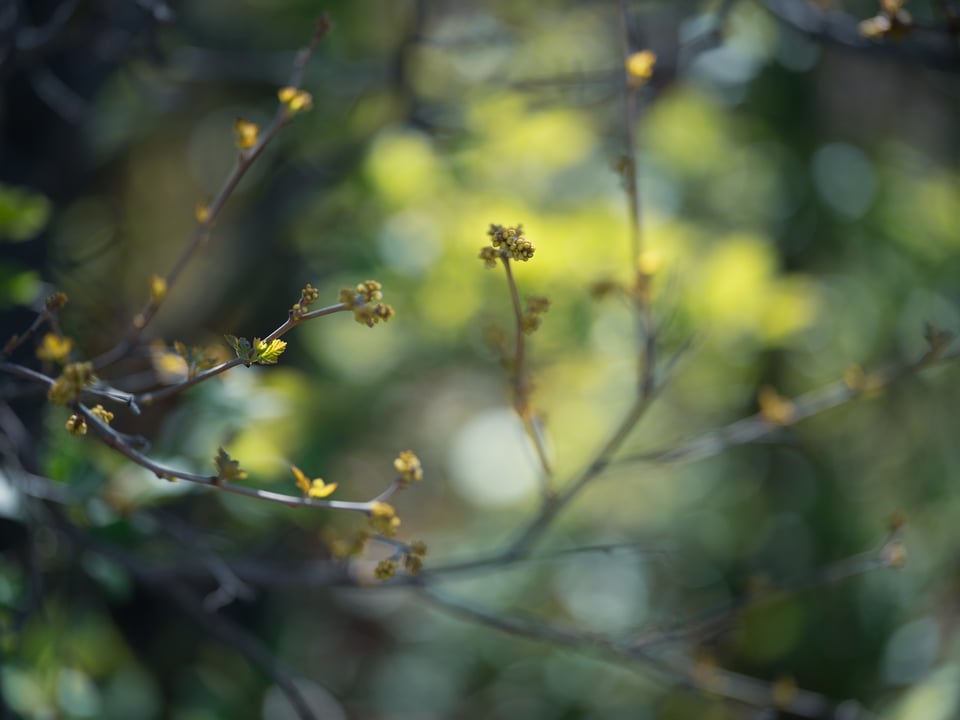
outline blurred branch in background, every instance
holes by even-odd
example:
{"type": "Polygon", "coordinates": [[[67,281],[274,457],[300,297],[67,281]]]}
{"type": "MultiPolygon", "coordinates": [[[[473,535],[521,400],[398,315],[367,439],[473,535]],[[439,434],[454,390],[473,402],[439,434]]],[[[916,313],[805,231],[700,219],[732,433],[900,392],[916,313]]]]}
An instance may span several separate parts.
{"type": "MultiPolygon", "coordinates": [[[[781,22],[817,41],[839,46],[865,55],[910,61],[948,72],[960,72],[960,47],[958,43],[958,26],[952,13],[947,15],[942,26],[918,27],[912,24],[903,28],[905,35],[917,30],[913,37],[879,42],[864,32],[863,19],[855,17],[843,11],[830,9],[810,0],[762,0],[762,4],[781,22]]],[[[896,14],[904,3],[895,0],[891,4],[896,14]]]]}

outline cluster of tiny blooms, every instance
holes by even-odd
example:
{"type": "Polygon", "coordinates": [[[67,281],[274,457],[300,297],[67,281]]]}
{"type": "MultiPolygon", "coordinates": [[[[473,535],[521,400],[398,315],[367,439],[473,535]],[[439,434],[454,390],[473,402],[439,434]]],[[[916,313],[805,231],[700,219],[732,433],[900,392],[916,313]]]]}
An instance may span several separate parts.
{"type": "Polygon", "coordinates": [[[394,508],[390,504],[380,501],[376,501],[371,504],[369,511],[369,520],[370,524],[374,530],[385,536],[390,537],[394,535],[400,524],[400,520],[396,515],[394,508]]]}
{"type": "Polygon", "coordinates": [[[288,115],[292,115],[312,109],[312,96],[306,91],[293,87],[282,87],[278,92],[278,98],[283,105],[288,115]]]}
{"type": "Polygon", "coordinates": [[[390,579],[396,572],[398,565],[397,561],[393,559],[385,559],[378,563],[374,571],[374,575],[376,579],[383,581],[390,579]]]}
{"type": "MultiPolygon", "coordinates": [[[[428,548],[425,543],[418,541],[406,547],[402,554],[403,566],[410,573],[414,575],[419,574],[423,567],[424,558],[428,548]]],[[[375,578],[382,581],[388,580],[396,574],[399,566],[398,555],[379,561],[374,571],[375,578]]]]}
{"type": "Polygon", "coordinates": [[[405,487],[411,483],[421,481],[423,477],[423,472],[421,463],[416,454],[411,451],[401,451],[393,463],[394,468],[399,475],[399,483],[401,487],[405,487]]]}
{"type": "Polygon", "coordinates": [[[84,418],[77,414],[72,414],[68,419],[65,426],[68,432],[73,435],[85,435],[87,431],[87,426],[84,418]]]}
{"type": "MultiPolygon", "coordinates": [[[[74,435],[84,435],[87,431],[87,425],[83,416],[77,414],[73,414],[67,419],[66,426],[67,431],[74,435]]],[[[114,414],[104,408],[100,403],[91,408],[91,413],[98,419],[105,424],[109,425],[114,418],[114,414]]]]}
{"type": "Polygon", "coordinates": [[[293,318],[299,318],[308,312],[310,305],[319,298],[319,290],[308,282],[301,291],[300,300],[292,306],[290,313],[293,318]]]}
{"type": "Polygon", "coordinates": [[[418,574],[422,570],[424,558],[427,551],[427,546],[423,541],[413,542],[409,547],[404,557],[404,563],[406,570],[412,574],[418,574]]]}
{"type": "Polygon", "coordinates": [[[73,343],[71,339],[54,333],[46,333],[43,338],[36,352],[37,357],[42,360],[64,364],[66,363],[73,348],[73,343]]]}
{"type": "Polygon", "coordinates": [[[916,28],[911,14],[903,8],[906,0],[880,0],[881,10],[876,16],[863,21],[859,25],[859,32],[861,36],[871,39],[882,39],[889,36],[894,39],[900,39],[916,28]]]}
{"type": "Polygon", "coordinates": [[[497,259],[511,259],[519,261],[528,261],[533,257],[536,248],[523,234],[521,224],[514,227],[506,227],[492,223],[487,233],[491,239],[491,245],[481,249],[479,256],[488,268],[495,267],[497,259]]]}
{"type": "Polygon", "coordinates": [[[48,399],[56,404],[66,404],[76,401],[83,389],[93,384],[96,380],[91,362],[81,362],[79,363],[72,363],[65,366],[63,372],[50,387],[48,391],[48,399]]]}
{"type": "Polygon", "coordinates": [[[57,292],[46,298],[45,303],[45,308],[50,312],[55,312],[60,310],[66,305],[68,298],[66,294],[62,292],[57,292]]]}
{"type": "Polygon", "coordinates": [[[91,409],[91,413],[98,419],[105,424],[109,425],[114,418],[114,413],[104,408],[101,404],[98,404],[91,409]]]}
{"type": "Polygon", "coordinates": [[[382,298],[382,286],[378,281],[369,280],[359,284],[354,288],[345,288],[340,290],[339,300],[347,309],[351,309],[357,322],[372,327],[381,321],[386,321],[392,318],[395,313],[391,306],[378,301],[382,298]]]}
{"type": "Polygon", "coordinates": [[[540,296],[527,297],[527,305],[526,310],[521,319],[521,326],[524,333],[531,334],[539,328],[542,322],[542,315],[547,312],[550,306],[550,302],[548,298],[540,296]]]}
{"type": "Polygon", "coordinates": [[[241,150],[247,150],[255,146],[259,138],[259,129],[258,124],[239,117],[235,121],[234,126],[236,145],[241,150]]]}

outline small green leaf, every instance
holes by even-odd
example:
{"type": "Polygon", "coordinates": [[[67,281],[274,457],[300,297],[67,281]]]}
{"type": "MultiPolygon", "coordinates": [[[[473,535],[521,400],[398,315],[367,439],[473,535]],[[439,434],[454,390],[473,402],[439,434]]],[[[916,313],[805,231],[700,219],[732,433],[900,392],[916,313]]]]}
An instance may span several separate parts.
{"type": "Polygon", "coordinates": [[[280,355],[285,351],[287,343],[281,340],[277,339],[267,342],[255,337],[254,342],[254,346],[256,353],[256,362],[260,364],[277,364],[280,355]]]}
{"type": "Polygon", "coordinates": [[[237,357],[243,361],[248,366],[251,364],[258,362],[257,354],[248,339],[231,335],[225,335],[224,337],[233,348],[237,357]]]}
{"type": "Polygon", "coordinates": [[[219,484],[230,481],[243,479],[247,477],[247,473],[240,468],[238,461],[232,459],[221,446],[214,460],[215,465],[218,471],[216,482],[219,484]]]}

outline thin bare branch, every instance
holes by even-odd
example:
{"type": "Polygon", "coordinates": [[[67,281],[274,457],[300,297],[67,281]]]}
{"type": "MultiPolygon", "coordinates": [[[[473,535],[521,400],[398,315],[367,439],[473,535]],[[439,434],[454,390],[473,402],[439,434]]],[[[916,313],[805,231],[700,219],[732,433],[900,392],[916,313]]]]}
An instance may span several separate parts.
{"type": "MultiPolygon", "coordinates": [[[[235,166],[208,207],[204,219],[199,220],[170,271],[165,278],[165,284],[168,292],[174,286],[197,251],[209,238],[217,218],[250,167],[272,141],[293,119],[281,102],[272,122],[260,135],[256,144],[248,150],[240,152],[235,166]]],[[[151,298],[134,320],[126,336],[116,345],[93,360],[95,369],[101,369],[112,364],[126,355],[135,345],[159,309],[161,303],[155,298],[151,298]]],[[[309,45],[297,54],[288,85],[294,88],[299,88],[306,67],[320,42],[332,26],[325,15],[318,20],[309,45]]]]}
{"type": "Polygon", "coordinates": [[[543,497],[550,496],[550,482],[553,472],[547,455],[542,436],[530,404],[530,389],[526,363],[526,340],[524,328],[523,314],[519,292],[512,270],[510,259],[504,256],[500,256],[509,287],[515,327],[515,339],[512,371],[514,390],[514,408],[523,423],[526,432],[532,441],[542,469],[541,488],[543,497]]]}
{"type": "MultiPolygon", "coordinates": [[[[491,611],[432,588],[421,588],[420,595],[436,608],[450,615],[497,630],[506,634],[602,657],[620,663],[652,671],[665,681],[678,683],[698,692],[705,692],[757,708],[776,708],[799,717],[814,719],[832,716],[838,704],[815,692],[794,688],[778,697],[775,684],[722,669],[714,665],[707,665],[684,656],[662,656],[650,654],[644,647],[628,646],[618,640],[572,628],[549,623],[537,618],[511,616],[498,611],[491,611]]],[[[850,701],[844,703],[844,708],[856,708],[849,717],[862,720],[875,717],[850,701]]]]}
{"type": "MultiPolygon", "coordinates": [[[[709,431],[689,441],[672,447],[629,455],[617,461],[617,466],[634,463],[670,464],[682,462],[691,462],[711,457],[733,447],[758,441],[783,429],[783,425],[767,421],[760,412],[719,429],[709,431]]],[[[791,414],[790,425],[857,399],[864,395],[864,389],[852,388],[844,381],[838,381],[819,389],[809,392],[791,400],[793,410],[791,414]]],[[[915,362],[886,368],[869,374],[870,392],[878,391],[932,366],[957,359],[960,355],[960,345],[951,350],[938,353],[929,352],[915,362]]]]}

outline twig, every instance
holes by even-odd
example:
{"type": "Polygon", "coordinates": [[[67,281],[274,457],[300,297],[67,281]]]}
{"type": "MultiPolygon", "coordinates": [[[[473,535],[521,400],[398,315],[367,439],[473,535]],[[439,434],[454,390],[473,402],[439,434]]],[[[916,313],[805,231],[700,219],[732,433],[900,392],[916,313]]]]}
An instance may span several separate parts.
{"type": "Polygon", "coordinates": [[[843,580],[883,568],[897,567],[895,549],[899,543],[899,533],[894,530],[880,548],[840,560],[792,581],[764,584],[758,592],[750,592],[723,607],[715,609],[697,619],[678,622],[666,627],[648,627],[639,632],[631,633],[633,640],[625,645],[649,650],[656,646],[683,640],[703,643],[729,626],[731,622],[748,610],[779,600],[789,595],[796,595],[820,587],[826,587],[837,584],[843,580]]]}
{"type": "Polygon", "coordinates": [[[532,411],[529,398],[530,393],[525,362],[525,336],[521,303],[518,289],[508,257],[501,256],[509,288],[515,324],[515,343],[512,369],[514,389],[514,407],[534,445],[543,473],[541,479],[541,491],[544,498],[550,495],[550,480],[552,476],[552,469],[544,445],[543,440],[532,411]]]}
{"type": "Polygon", "coordinates": [[[117,564],[136,579],[168,595],[185,613],[193,618],[199,626],[239,652],[276,683],[287,696],[301,720],[318,720],[290,674],[260,641],[220,615],[205,608],[203,603],[187,588],[176,582],[159,582],[126,554],[109,545],[88,536],[72,523],[60,508],[48,503],[47,508],[53,519],[55,527],[79,547],[99,555],[117,564]]]}
{"type": "Polygon", "coordinates": [[[241,580],[225,561],[209,547],[206,538],[192,527],[173,516],[159,511],[152,511],[146,515],[183,546],[190,549],[192,555],[200,557],[201,562],[209,569],[209,574],[216,580],[217,588],[203,599],[203,610],[213,613],[229,604],[237,598],[249,600],[254,594],[251,588],[241,580]]]}
{"type": "MultiPolygon", "coordinates": [[[[171,396],[244,363],[241,358],[234,358],[215,367],[160,390],[139,394],[134,397],[135,401],[145,405],[149,405],[161,399],[171,396]]],[[[292,316],[275,330],[262,340],[269,342],[282,336],[294,327],[304,321],[332,314],[346,310],[346,306],[342,302],[337,304],[306,313],[296,318],[292,316]]]]}
{"type": "MultiPolygon", "coordinates": [[[[223,208],[250,167],[274,138],[291,122],[291,116],[281,103],[272,122],[263,132],[253,147],[239,154],[236,164],[208,208],[207,216],[198,222],[175,263],[165,279],[167,292],[173,287],[199,248],[208,240],[215,222],[223,208]]],[[[160,303],[157,299],[151,298],[134,320],[126,336],[116,345],[93,360],[95,369],[101,369],[112,364],[123,357],[137,342],[159,309],[160,303]]],[[[318,20],[309,45],[297,54],[288,85],[299,89],[306,66],[323,38],[332,27],[325,14],[318,20]]]]}
{"type": "MultiPolygon", "coordinates": [[[[644,648],[626,647],[622,642],[599,635],[553,624],[538,619],[511,617],[485,609],[429,588],[422,588],[419,594],[436,608],[450,615],[495,629],[506,634],[601,656],[620,663],[637,664],[698,692],[707,692],[754,707],[763,708],[779,707],[783,711],[804,718],[819,719],[827,716],[837,705],[818,693],[798,688],[776,703],[774,687],[771,683],[735,673],[713,666],[706,668],[685,657],[661,657],[649,654],[644,648]]],[[[862,710],[850,717],[865,720],[874,716],[862,710]]]]}
{"type": "Polygon", "coordinates": [[[934,43],[929,41],[919,42],[908,39],[898,43],[881,42],[863,37],[859,31],[859,20],[841,12],[823,10],[814,3],[806,0],[763,0],[764,7],[783,24],[815,40],[835,45],[869,55],[907,60],[945,71],[954,72],[960,71],[960,52],[953,41],[953,34],[949,31],[940,33],[944,42],[934,43]]]}
{"type": "MultiPolygon", "coordinates": [[[[616,462],[617,466],[634,463],[671,464],[681,462],[691,462],[714,456],[727,449],[760,440],[769,435],[782,429],[783,425],[773,423],[765,419],[760,412],[721,428],[707,432],[687,442],[675,446],[627,456],[616,462]]],[[[838,381],[819,389],[809,392],[791,400],[793,408],[790,419],[790,425],[859,398],[868,391],[861,389],[852,388],[843,381],[838,381]]],[[[939,353],[927,353],[915,362],[899,366],[892,366],[869,374],[870,392],[882,389],[932,366],[957,359],[960,355],[960,345],[952,350],[939,353]]]]}
{"type": "Polygon", "coordinates": [[[234,484],[215,475],[204,475],[183,471],[157,463],[131,447],[123,437],[100,419],[81,403],[76,403],[75,408],[78,413],[82,414],[88,427],[108,446],[135,463],[150,471],[158,477],[169,480],[178,479],[227,492],[285,505],[289,507],[309,507],[328,508],[369,514],[374,503],[392,495],[398,487],[395,482],[375,500],[360,502],[315,499],[262,490],[234,484]]]}
{"type": "Polygon", "coordinates": [[[405,576],[397,578],[400,584],[425,584],[442,581],[448,578],[483,572],[501,572],[509,566],[521,563],[528,564],[541,564],[561,561],[574,556],[586,554],[599,554],[632,553],[649,556],[658,556],[665,558],[670,556],[670,550],[665,547],[652,546],[642,542],[609,543],[608,544],[579,546],[561,549],[533,556],[518,557],[506,557],[498,555],[459,562],[451,562],[445,565],[429,566],[418,576],[405,576]]]}
{"type": "Polygon", "coordinates": [[[636,88],[632,85],[627,63],[631,53],[628,9],[626,0],[619,0],[621,35],[623,114],[623,126],[626,163],[623,172],[630,210],[630,266],[633,277],[633,291],[630,295],[636,319],[636,331],[638,347],[637,372],[638,393],[642,398],[652,392],[656,342],[649,300],[644,288],[646,281],[640,266],[640,260],[643,248],[642,223],[642,207],[639,189],[639,173],[636,146],[636,135],[635,126],[640,118],[636,108],[636,88]]]}
{"type": "Polygon", "coordinates": [[[638,396],[632,406],[586,469],[561,492],[544,503],[539,512],[526,526],[510,546],[502,553],[501,558],[511,560],[526,556],[556,517],[585,487],[609,466],[614,455],[622,446],[656,398],[677,361],[687,348],[687,343],[677,351],[665,370],[663,379],[644,395],[638,396]]]}

